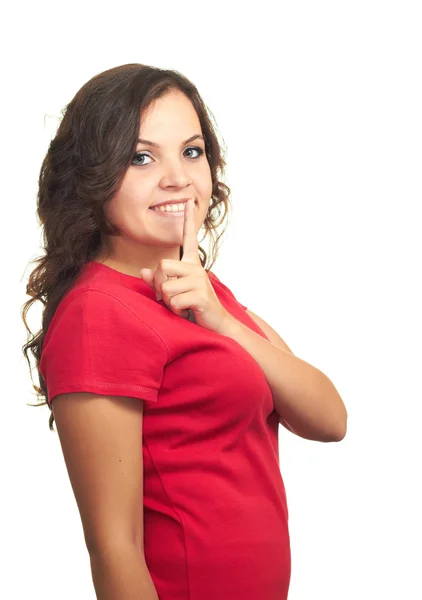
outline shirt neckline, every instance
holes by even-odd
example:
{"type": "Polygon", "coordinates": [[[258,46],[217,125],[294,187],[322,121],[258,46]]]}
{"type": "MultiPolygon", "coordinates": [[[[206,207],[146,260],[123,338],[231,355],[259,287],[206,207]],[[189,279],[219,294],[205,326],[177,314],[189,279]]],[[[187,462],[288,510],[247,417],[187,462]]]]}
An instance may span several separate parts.
{"type": "Polygon", "coordinates": [[[117,280],[133,289],[138,290],[145,286],[153,293],[152,289],[140,276],[138,277],[121,272],[114,268],[102,263],[96,261],[92,261],[86,264],[86,268],[103,274],[109,277],[112,277],[117,280]]]}
{"type": "MultiPolygon", "coordinates": [[[[139,275],[139,277],[121,272],[114,268],[102,263],[93,260],[86,264],[85,267],[95,271],[104,273],[104,275],[110,276],[137,291],[146,287],[153,296],[154,294],[153,290],[139,275]]],[[[212,277],[213,273],[210,271],[208,271],[208,275],[212,277]]]]}

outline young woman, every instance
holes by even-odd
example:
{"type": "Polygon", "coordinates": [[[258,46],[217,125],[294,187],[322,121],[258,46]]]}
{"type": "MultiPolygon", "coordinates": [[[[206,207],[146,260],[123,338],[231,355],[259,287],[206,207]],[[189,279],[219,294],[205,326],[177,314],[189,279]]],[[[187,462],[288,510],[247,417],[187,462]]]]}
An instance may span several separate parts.
{"type": "Polygon", "coordinates": [[[195,86],[178,72],[130,63],[98,74],[84,85],[69,104],[41,167],[37,211],[44,230],[45,252],[30,275],[27,290],[32,299],[25,303],[22,318],[35,300],[44,302],[42,329],[23,346],[35,356],[40,383],[36,393],[51,410],[49,427],[55,422],[82,522],[98,599],[223,600],[280,600],[287,599],[291,570],[287,499],[279,466],[278,423],[301,437],[328,442],[343,439],[348,415],[339,394],[327,376],[293,354],[281,337],[263,320],[241,304],[211,270],[216,258],[216,226],[224,222],[229,206],[229,188],[218,180],[226,166],[209,113],[195,86]],[[197,243],[199,229],[212,238],[212,261],[197,243]]]}

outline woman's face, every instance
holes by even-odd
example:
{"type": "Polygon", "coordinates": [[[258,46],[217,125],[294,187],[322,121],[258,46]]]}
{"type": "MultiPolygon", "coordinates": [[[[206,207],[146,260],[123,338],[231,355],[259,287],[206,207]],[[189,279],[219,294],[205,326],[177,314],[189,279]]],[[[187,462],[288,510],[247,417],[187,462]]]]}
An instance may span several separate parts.
{"type": "Polygon", "coordinates": [[[115,264],[132,265],[139,273],[139,268],[146,267],[155,269],[162,258],[179,259],[179,248],[183,243],[183,216],[168,216],[152,210],[151,206],[167,201],[193,197],[195,201],[194,209],[197,231],[201,228],[209,207],[212,191],[211,171],[205,152],[205,141],[200,137],[189,139],[202,134],[198,116],[189,99],[178,90],[173,90],[150,105],[141,119],[139,138],[155,143],[157,147],[139,141],[131,164],[126,173],[119,191],[105,207],[106,215],[109,221],[118,226],[121,235],[110,237],[112,250],[109,256],[115,264]]]}

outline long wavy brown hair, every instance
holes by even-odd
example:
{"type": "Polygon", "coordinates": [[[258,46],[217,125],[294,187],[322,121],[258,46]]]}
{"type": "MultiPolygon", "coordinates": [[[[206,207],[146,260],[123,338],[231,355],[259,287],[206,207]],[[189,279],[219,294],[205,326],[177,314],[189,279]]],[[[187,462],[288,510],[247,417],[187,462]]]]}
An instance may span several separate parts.
{"type": "MultiPolygon", "coordinates": [[[[28,406],[48,405],[50,409],[49,428],[53,430],[54,414],[47,401],[47,388],[39,369],[43,343],[46,333],[59,304],[74,283],[85,264],[93,260],[101,248],[109,249],[108,236],[117,233],[117,229],[105,218],[104,208],[118,190],[135,153],[142,116],[152,102],[174,89],[180,90],[191,100],[200,121],[212,178],[212,192],[211,203],[203,224],[204,234],[201,241],[210,236],[211,259],[199,244],[201,265],[209,272],[216,261],[220,240],[228,224],[230,188],[219,180],[224,174],[226,163],[217,137],[214,117],[203,101],[195,85],[179,72],[138,64],[126,64],[101,72],[86,82],[61,112],[62,117],[56,135],[51,141],[40,170],[37,197],[37,216],[43,232],[43,245],[44,255],[30,262],[38,264],[29,275],[26,292],[31,298],[23,304],[21,315],[27,331],[27,340],[22,349],[29,366],[32,384],[39,402],[28,406]],[[42,301],[42,328],[33,335],[25,319],[29,309],[36,300],[42,301]],[[34,384],[29,351],[35,359],[39,385],[34,384]],[[223,223],[223,230],[216,230],[223,223]]],[[[180,259],[184,252],[180,246],[180,259]]]]}

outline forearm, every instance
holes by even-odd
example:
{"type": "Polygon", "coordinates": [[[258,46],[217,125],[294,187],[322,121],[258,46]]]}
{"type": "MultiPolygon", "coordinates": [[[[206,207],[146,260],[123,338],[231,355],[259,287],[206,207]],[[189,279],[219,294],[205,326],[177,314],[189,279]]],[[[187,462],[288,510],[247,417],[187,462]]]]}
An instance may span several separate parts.
{"type": "Polygon", "coordinates": [[[96,594],[97,600],[159,600],[158,596],[143,555],[136,546],[129,544],[127,546],[119,545],[107,551],[90,552],[90,556],[92,576],[96,594]]]}
{"type": "Polygon", "coordinates": [[[318,369],[294,355],[277,347],[259,334],[230,316],[226,319],[221,334],[236,340],[257,362],[264,373],[272,393],[275,409],[282,420],[286,421],[296,434],[306,439],[325,442],[341,440],[346,433],[347,421],[347,411],[341,398],[330,379],[318,369]]]}

